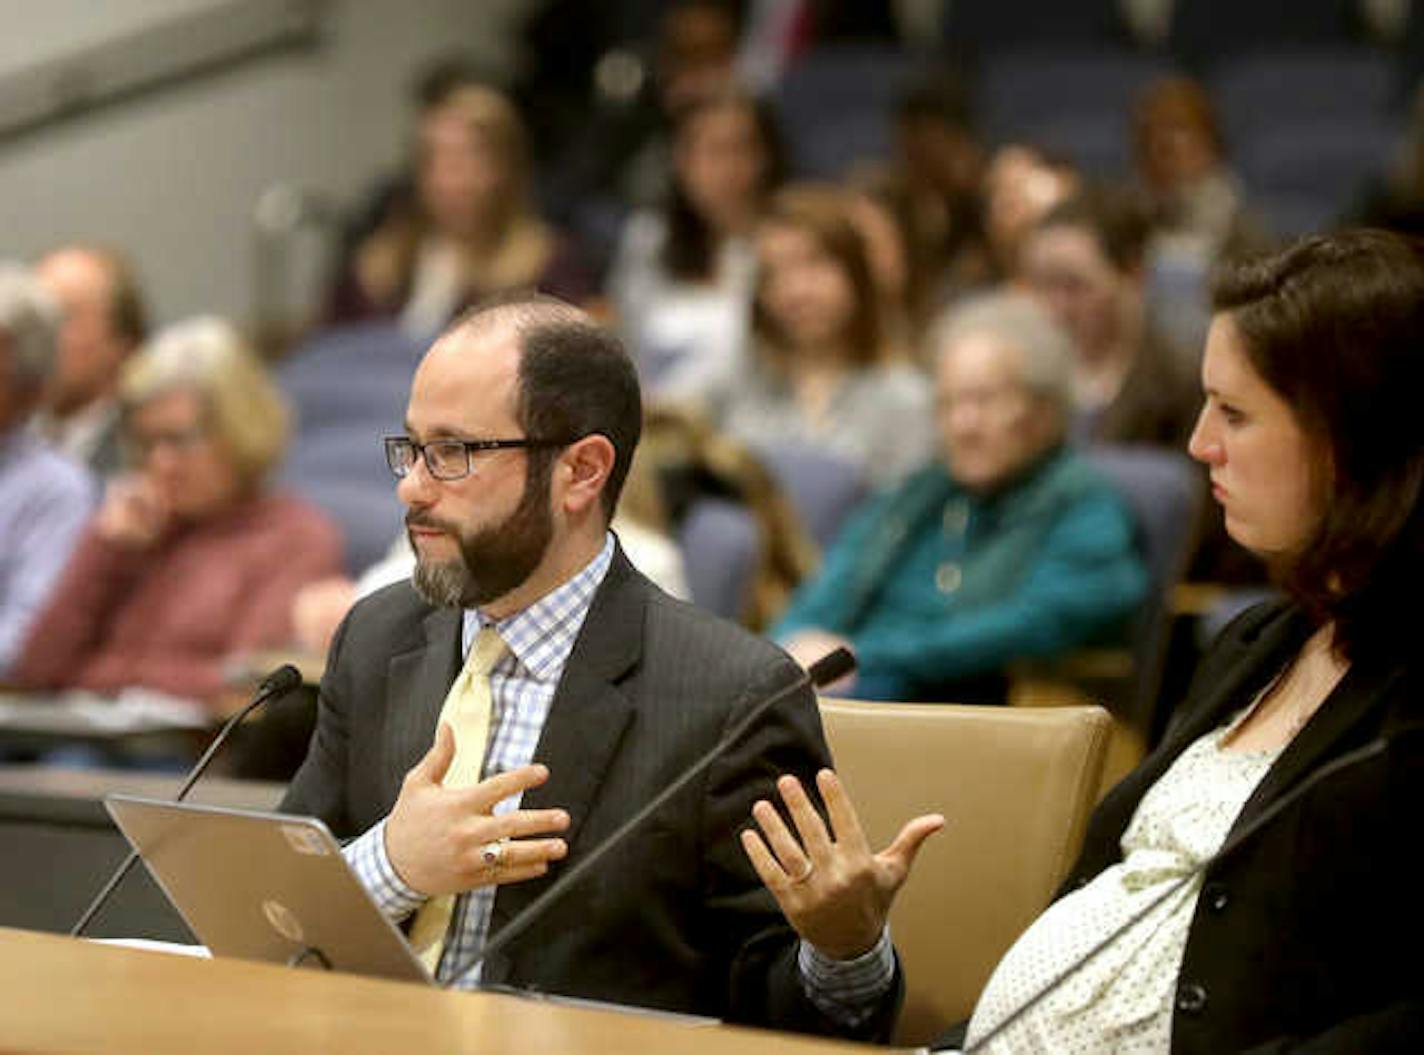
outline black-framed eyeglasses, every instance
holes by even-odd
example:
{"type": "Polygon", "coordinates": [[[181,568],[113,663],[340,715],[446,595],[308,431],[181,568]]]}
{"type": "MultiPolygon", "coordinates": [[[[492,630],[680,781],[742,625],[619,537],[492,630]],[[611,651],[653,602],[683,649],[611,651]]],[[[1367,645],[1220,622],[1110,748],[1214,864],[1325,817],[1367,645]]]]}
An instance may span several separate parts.
{"type": "Polygon", "coordinates": [[[473,471],[473,453],[511,449],[537,449],[567,446],[572,441],[538,438],[470,440],[438,439],[422,445],[407,436],[388,436],[383,439],[387,465],[397,478],[403,478],[413,469],[417,457],[423,458],[429,474],[435,479],[449,481],[465,478],[473,471]]]}

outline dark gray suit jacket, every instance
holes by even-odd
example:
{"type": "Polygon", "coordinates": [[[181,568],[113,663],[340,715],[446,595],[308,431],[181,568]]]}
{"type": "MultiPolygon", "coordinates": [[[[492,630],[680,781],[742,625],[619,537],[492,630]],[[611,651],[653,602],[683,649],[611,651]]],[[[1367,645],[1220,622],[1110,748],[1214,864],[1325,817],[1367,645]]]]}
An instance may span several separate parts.
{"type": "MultiPolygon", "coordinates": [[[[804,997],[795,966],[797,939],[746,861],[736,836],[758,798],[774,796],[773,781],[783,771],[808,779],[829,760],[812,691],[804,687],[784,701],[511,946],[483,965],[484,982],[714,1016],[747,1023],[820,1032],[841,1032],[804,997]]],[[[556,692],[534,759],[550,767],[549,782],[523,796],[525,808],[564,807],[570,814],[569,855],[543,879],[501,887],[494,902],[491,935],[695,761],[760,699],[800,676],[792,660],[763,640],[662,593],[631,566],[619,550],[597,593],[556,692]]],[[[282,805],[283,811],[320,816],[340,838],[358,835],[390,813],[404,775],[429,750],[442,701],[460,665],[461,612],[431,608],[402,582],[358,604],[333,641],[313,744],[282,805]]],[[[899,1002],[897,988],[857,1034],[868,1038],[886,1035],[899,1002]]]]}

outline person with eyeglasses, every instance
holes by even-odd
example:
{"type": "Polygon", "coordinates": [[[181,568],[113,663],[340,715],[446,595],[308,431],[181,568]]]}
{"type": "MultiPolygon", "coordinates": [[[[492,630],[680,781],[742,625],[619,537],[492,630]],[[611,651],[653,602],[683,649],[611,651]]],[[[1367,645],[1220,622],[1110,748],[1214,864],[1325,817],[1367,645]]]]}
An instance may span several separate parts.
{"type": "Polygon", "coordinates": [[[14,672],[19,684],[37,688],[80,688],[109,693],[136,686],[219,706],[229,683],[226,666],[243,652],[286,646],[291,636],[291,601],[301,586],[339,571],[343,561],[341,532],[326,515],[302,498],[268,489],[267,476],[286,450],[288,410],[260,362],[229,323],[210,317],[180,323],[161,332],[127,363],[120,381],[121,435],[128,467],[113,479],[44,610],[32,626],[14,672]]]}
{"type": "Polygon", "coordinates": [[[1119,493],[1065,440],[1071,411],[1071,344],[1046,311],[1019,292],[997,292],[966,300],[950,310],[936,328],[936,423],[940,434],[938,455],[898,486],[868,500],[839,533],[817,576],[804,583],[772,633],[799,660],[807,664],[839,644],[852,648],[860,663],[853,683],[831,688],[862,699],[999,704],[1007,702],[1009,666],[1027,660],[1050,662],[1084,646],[1117,643],[1147,592],[1147,575],[1134,544],[1132,521],[1119,493]]]}
{"type": "Polygon", "coordinates": [[[610,525],[641,432],[641,397],[633,364],[617,339],[566,303],[537,299],[496,305],[458,320],[431,348],[414,376],[403,433],[384,441],[417,562],[413,576],[357,603],[332,640],[310,751],[280,809],[320,817],[344,841],[348,860],[390,920],[407,925],[412,946],[443,984],[505,986],[782,1028],[866,1038],[887,1037],[901,993],[896,960],[883,926],[883,911],[929,825],[914,826],[877,859],[864,849],[858,871],[794,931],[738,844],[756,802],[774,795],[773,774],[787,770],[808,780],[830,762],[812,692],[786,654],[733,624],[666,595],[632,567],[610,525]],[[719,741],[760,699],[781,689],[789,690],[748,735],[732,743],[707,772],[491,959],[480,960],[487,940],[719,741]]]}
{"type": "MultiPolygon", "coordinates": [[[[625,483],[612,527],[631,563],[661,589],[677,598],[687,600],[691,594],[683,552],[669,530],[669,517],[655,464],[635,456],[625,483]]],[[[293,632],[297,646],[313,656],[325,657],[336,629],[355,602],[388,585],[411,578],[416,558],[406,531],[402,529],[380,559],[363,569],[356,578],[340,575],[303,586],[294,599],[292,614],[293,632]]]]}

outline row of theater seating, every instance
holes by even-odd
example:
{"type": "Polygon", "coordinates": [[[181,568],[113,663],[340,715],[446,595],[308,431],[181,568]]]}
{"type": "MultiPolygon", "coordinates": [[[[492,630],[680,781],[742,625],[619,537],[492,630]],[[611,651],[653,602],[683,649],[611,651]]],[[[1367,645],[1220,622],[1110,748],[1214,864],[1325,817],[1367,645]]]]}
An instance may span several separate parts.
{"type": "MultiPolygon", "coordinates": [[[[1363,184],[1386,168],[1402,128],[1399,74],[1391,57],[1374,48],[1338,46],[1273,50],[1222,61],[1205,80],[1223,118],[1227,149],[1273,230],[1286,236],[1323,226],[1349,208],[1363,184]]],[[[1090,175],[1124,180],[1132,169],[1130,111],[1133,99],[1153,80],[1180,69],[1165,57],[1122,49],[1060,43],[986,56],[972,82],[978,128],[988,142],[1025,141],[1069,156],[1090,175]]],[[[777,96],[796,168],[807,176],[834,177],[856,162],[890,155],[891,117],[897,95],[931,68],[924,60],[890,47],[848,46],[817,49],[788,70],[777,96]]]]}
{"type": "Polygon", "coordinates": [[[1400,18],[1368,0],[1300,0],[1242,3],[1237,0],[1170,0],[1165,21],[1158,13],[1163,5],[1155,0],[1074,0],[1070,4],[1053,0],[960,0],[949,4],[942,26],[943,43],[950,53],[970,60],[1027,46],[1043,44],[1150,49],[1195,72],[1204,73],[1233,58],[1278,47],[1333,47],[1390,40],[1390,50],[1403,75],[1417,74],[1424,51],[1424,14],[1415,3],[1400,18]]]}

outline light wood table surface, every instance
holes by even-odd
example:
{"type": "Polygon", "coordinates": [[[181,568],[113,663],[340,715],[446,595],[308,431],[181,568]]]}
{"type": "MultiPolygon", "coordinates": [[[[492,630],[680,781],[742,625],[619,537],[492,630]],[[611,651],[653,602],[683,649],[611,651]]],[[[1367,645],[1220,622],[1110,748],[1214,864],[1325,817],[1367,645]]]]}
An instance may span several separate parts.
{"type": "Polygon", "coordinates": [[[339,1052],[343,1055],[435,1055],[448,1052],[510,1055],[850,1055],[886,1049],[786,1034],[683,1022],[622,1012],[569,1007],[506,995],[446,991],[423,986],[233,960],[199,960],[167,953],[106,946],[55,935],[0,928],[0,1050],[8,1055],[83,1052],[147,1055],[200,1052],[275,1055],[339,1052]]]}

